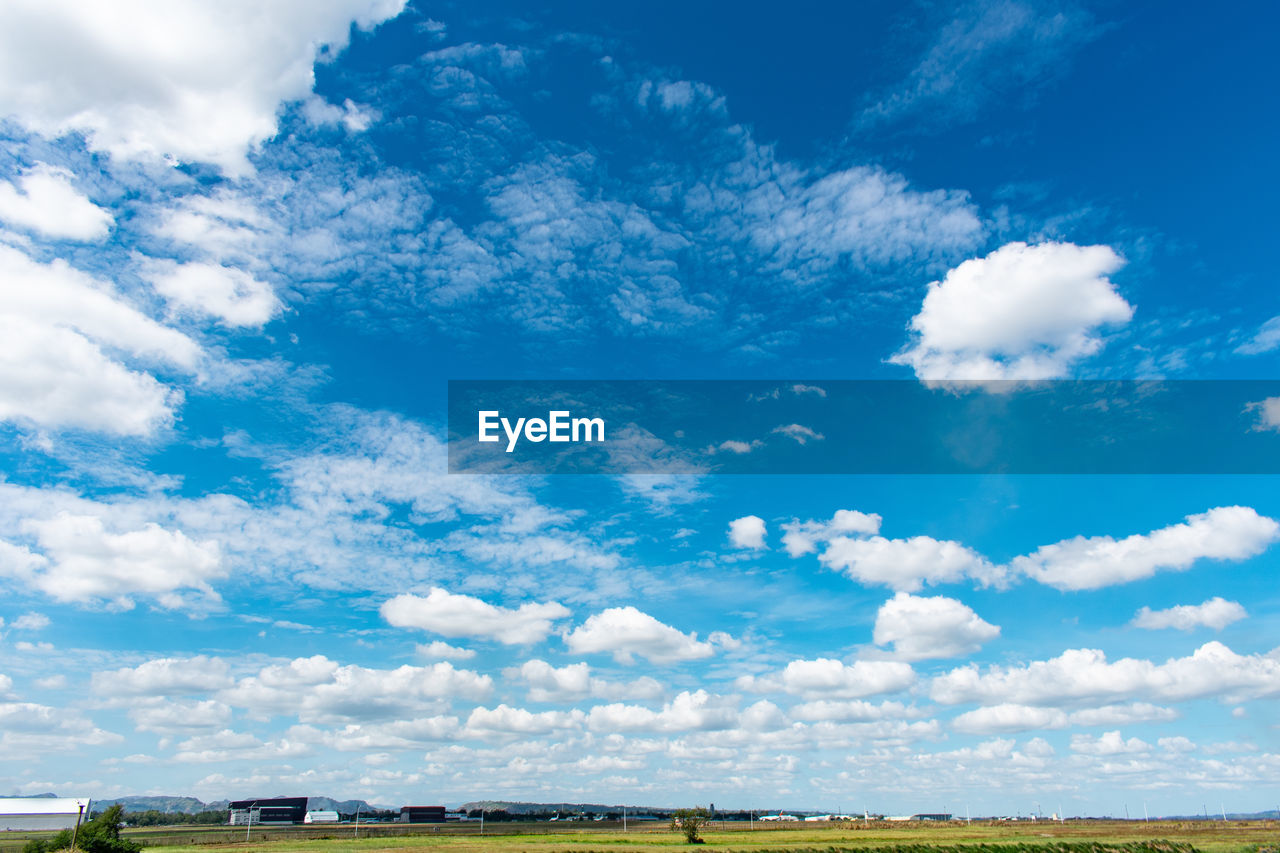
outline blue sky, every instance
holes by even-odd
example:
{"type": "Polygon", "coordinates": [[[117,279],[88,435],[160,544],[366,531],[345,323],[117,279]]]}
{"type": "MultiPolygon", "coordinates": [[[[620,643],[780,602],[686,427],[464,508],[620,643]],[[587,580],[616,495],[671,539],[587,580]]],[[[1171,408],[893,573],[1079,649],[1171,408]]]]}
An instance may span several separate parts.
{"type": "MultiPolygon", "coordinates": [[[[308,3],[135,6],[98,14],[70,1],[7,5],[0,17],[0,570],[0,792],[225,797],[320,793],[390,804],[497,799],[973,813],[1164,814],[1274,808],[1280,785],[1280,598],[1275,591],[1280,509],[1273,476],[677,476],[487,477],[446,473],[446,381],[464,379],[756,379],[800,398],[830,380],[1274,379],[1280,352],[1272,198],[1276,185],[1274,7],[1010,1],[949,4],[559,4],[537,14],[513,4],[308,3]]],[[[823,442],[782,417],[778,432],[726,436],[707,453],[750,454],[769,442],[823,442]]],[[[1280,430],[1280,398],[1263,397],[1238,413],[1242,438],[1280,430]]]]}

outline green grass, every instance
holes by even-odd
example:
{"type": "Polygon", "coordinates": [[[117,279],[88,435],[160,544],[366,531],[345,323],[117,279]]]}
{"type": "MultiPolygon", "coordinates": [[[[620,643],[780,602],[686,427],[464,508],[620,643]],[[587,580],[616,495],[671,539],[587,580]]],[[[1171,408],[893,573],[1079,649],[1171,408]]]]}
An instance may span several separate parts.
{"type": "Polygon", "coordinates": [[[563,829],[549,830],[543,825],[517,827],[523,834],[500,835],[506,827],[489,827],[482,838],[474,827],[450,827],[434,833],[351,839],[349,826],[330,829],[331,839],[281,838],[263,841],[166,846],[163,853],[211,853],[224,850],[262,850],[268,853],[381,853],[385,851],[437,851],[441,853],[589,853],[593,851],[642,852],[693,850],[745,853],[976,853],[1254,853],[1280,853],[1280,826],[1275,822],[1208,823],[1079,821],[1062,824],[1037,823],[918,826],[861,826],[797,824],[750,830],[746,825],[713,826],[702,833],[706,844],[689,847],[681,835],[662,826],[647,825],[622,833],[621,828],[563,829]]]}

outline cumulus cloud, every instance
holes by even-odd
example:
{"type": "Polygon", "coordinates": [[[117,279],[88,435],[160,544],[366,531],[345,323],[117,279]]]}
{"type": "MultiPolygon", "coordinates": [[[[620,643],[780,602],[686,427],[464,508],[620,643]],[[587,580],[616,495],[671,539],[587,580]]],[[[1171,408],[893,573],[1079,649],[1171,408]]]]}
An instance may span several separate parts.
{"type": "Polygon", "coordinates": [[[14,226],[36,232],[46,237],[90,241],[105,238],[114,223],[114,218],[108,211],[96,205],[72,185],[73,176],[69,171],[38,162],[17,179],[17,183],[0,182],[0,220],[14,226]]]}
{"type": "Polygon", "coordinates": [[[1259,554],[1280,537],[1280,524],[1248,507],[1229,506],[1212,509],[1204,513],[1187,516],[1184,522],[1144,534],[1137,534],[1118,540],[1108,536],[1078,537],[1042,547],[1032,554],[1016,558],[1010,564],[1011,569],[1042,583],[1064,590],[1094,589],[1149,577],[1162,570],[1183,571],[1200,559],[1243,560],[1259,554]]]}
{"type": "Polygon", "coordinates": [[[587,726],[593,732],[604,733],[649,731],[656,732],[677,732],[723,730],[734,727],[738,721],[738,711],[729,700],[700,690],[692,692],[683,691],[657,711],[640,706],[617,703],[592,707],[588,715],[587,726]]]}
{"type": "Polygon", "coordinates": [[[883,646],[892,645],[894,656],[907,661],[958,656],[978,651],[982,644],[999,636],[1000,628],[983,620],[970,608],[957,600],[941,596],[919,597],[900,591],[878,610],[873,635],[874,643],[883,646]]]}
{"type": "Polygon", "coordinates": [[[558,668],[541,659],[533,659],[510,671],[511,676],[517,675],[529,685],[528,697],[530,701],[539,702],[573,701],[588,697],[607,699],[657,699],[665,692],[660,682],[650,677],[645,676],[628,683],[608,681],[591,675],[590,666],[584,662],[566,665],[558,668]]]}
{"type": "Polygon", "coordinates": [[[1119,731],[1111,731],[1098,736],[1078,734],[1072,736],[1070,746],[1073,752],[1095,756],[1113,756],[1151,752],[1151,745],[1136,737],[1125,740],[1119,731]]]}
{"type": "Polygon", "coordinates": [[[147,265],[143,275],[150,280],[155,290],[163,296],[179,311],[214,317],[227,327],[260,327],[278,313],[282,306],[269,284],[259,281],[247,272],[217,264],[194,262],[179,264],[169,261],[158,261],[147,265]]]}
{"type": "Polygon", "coordinates": [[[925,584],[951,583],[970,578],[987,585],[1004,582],[1004,571],[971,549],[957,542],[918,536],[902,539],[890,539],[880,536],[857,538],[840,536],[830,540],[825,551],[818,558],[821,563],[863,584],[887,586],[894,590],[910,592],[917,591],[925,584]]]}
{"type": "Polygon", "coordinates": [[[1226,600],[1220,597],[1214,597],[1198,605],[1179,605],[1167,609],[1155,611],[1145,606],[1136,613],[1131,623],[1136,627],[1154,630],[1170,628],[1186,631],[1199,627],[1207,627],[1220,630],[1233,623],[1247,617],[1246,609],[1237,602],[1226,600]]]}
{"type": "Polygon", "coordinates": [[[492,691],[492,678],[443,662],[421,667],[406,665],[393,669],[375,669],[352,665],[342,665],[320,654],[311,657],[295,659],[287,664],[273,664],[217,693],[214,698],[257,717],[292,715],[304,722],[324,722],[407,718],[436,707],[446,700],[463,699],[478,700],[486,698],[492,691]]]}
{"type": "Polygon", "coordinates": [[[983,707],[958,715],[952,722],[952,728],[961,732],[977,734],[1011,733],[1036,730],[1061,729],[1070,726],[1098,726],[1128,724],[1146,722],[1166,722],[1177,718],[1177,713],[1171,709],[1144,703],[1136,703],[1085,709],[1069,713],[1060,708],[1008,703],[983,707]]]}
{"type": "Polygon", "coordinates": [[[696,632],[686,634],[631,606],[607,609],[590,617],[581,625],[565,636],[565,641],[570,651],[577,654],[610,653],[621,663],[631,663],[637,655],[659,664],[706,658],[714,653],[713,643],[698,640],[696,632]]]}
{"type": "Polygon", "coordinates": [[[794,660],[780,671],[759,676],[751,675],[739,677],[734,683],[738,689],[753,692],[780,692],[812,699],[858,699],[878,694],[896,693],[911,686],[916,680],[915,672],[909,664],[896,661],[857,661],[848,665],[836,659],[819,658],[812,660],[794,660]]]}
{"type": "Polygon", "coordinates": [[[562,729],[581,726],[587,716],[582,710],[534,712],[501,704],[492,709],[481,707],[474,708],[466,722],[467,734],[482,736],[491,734],[514,735],[529,735],[546,734],[562,729]]]}
{"type": "Polygon", "coordinates": [[[213,692],[231,685],[230,666],[224,659],[201,655],[188,658],[163,658],[147,661],[137,666],[93,673],[91,681],[93,693],[105,697],[160,697],[213,692]]]}
{"type": "Polygon", "coordinates": [[[870,722],[882,720],[903,720],[919,714],[917,710],[906,706],[900,702],[888,701],[874,704],[861,700],[835,701],[829,700],[816,700],[797,704],[789,710],[789,716],[794,719],[809,722],[828,722],[843,723],[870,722]]]}
{"type": "Polygon", "coordinates": [[[842,509],[836,511],[831,519],[827,522],[811,520],[802,522],[797,519],[783,525],[784,535],[782,541],[787,552],[792,558],[816,551],[818,543],[825,543],[838,536],[853,534],[875,535],[879,532],[882,520],[879,514],[842,509]]]}
{"type": "Polygon", "coordinates": [[[1007,667],[993,666],[983,671],[976,665],[963,666],[935,678],[930,685],[930,697],[944,704],[978,702],[992,705],[1011,704],[1050,706],[1067,703],[1108,702],[1146,697],[1168,702],[1213,696],[1227,699],[1280,695],[1280,657],[1259,655],[1239,655],[1219,642],[1205,643],[1188,657],[1172,658],[1160,665],[1145,659],[1125,658],[1109,663],[1104,652],[1094,649],[1069,649],[1056,658],[1007,667]]]}
{"type": "Polygon", "coordinates": [[[969,259],[947,273],[942,281],[931,283],[920,310],[911,321],[912,343],[889,360],[912,367],[918,377],[927,380],[1043,379],[1064,376],[1074,363],[1099,351],[1103,345],[1098,329],[1129,322],[1134,309],[1118,294],[1108,277],[1125,263],[1110,247],[1052,243],[1033,245],[1013,241],[982,258],[969,259]]]}
{"type": "Polygon", "coordinates": [[[302,100],[312,93],[314,62],[340,52],[349,42],[352,23],[366,30],[400,13],[405,0],[328,0],[322,3],[290,2],[261,5],[240,0],[213,7],[191,0],[168,4],[161,13],[146,1],[87,7],[73,0],[23,0],[5,4],[0,12],[0,115],[10,115],[27,129],[52,138],[74,131],[84,132],[91,148],[122,158],[211,162],[234,176],[248,172],[247,151],[276,134],[278,109],[283,102],[302,100]]]}
{"type": "Polygon", "coordinates": [[[44,265],[11,247],[0,245],[0,278],[8,285],[0,290],[0,338],[7,343],[0,351],[0,419],[46,428],[77,427],[121,435],[147,435],[172,421],[175,407],[182,401],[181,392],[167,387],[145,372],[132,370],[102,347],[132,355],[137,359],[194,372],[202,355],[200,347],[187,336],[151,319],[121,299],[111,287],[57,260],[44,265]]]}
{"type": "Polygon", "coordinates": [[[35,612],[28,612],[19,617],[12,622],[12,627],[18,630],[37,631],[42,630],[50,625],[50,619],[43,614],[35,612]]]}
{"type": "Polygon", "coordinates": [[[0,561],[0,573],[21,579],[57,601],[83,603],[102,600],[122,610],[134,607],[134,597],[144,596],[167,608],[182,608],[215,603],[221,600],[209,583],[228,574],[216,540],[194,541],[180,531],[171,531],[151,522],[140,529],[117,533],[109,531],[100,517],[62,513],[47,519],[27,519],[21,528],[34,536],[43,554],[29,552],[24,562],[0,561]]]}
{"type": "Polygon", "coordinates": [[[1033,730],[1064,728],[1068,723],[1068,714],[1061,709],[1004,703],[999,705],[983,707],[958,715],[951,723],[953,729],[959,732],[981,734],[1010,733],[1033,730]]]}
{"type": "Polygon", "coordinates": [[[448,637],[470,637],[490,639],[509,645],[521,645],[539,642],[551,632],[554,621],[570,616],[570,611],[558,602],[540,603],[529,602],[513,609],[496,606],[474,597],[452,593],[435,586],[426,597],[404,593],[385,602],[380,609],[383,618],[392,626],[424,629],[448,637]]]}
{"type": "Polygon", "coordinates": [[[231,707],[212,699],[193,701],[165,701],[135,706],[128,712],[138,731],[150,731],[167,734],[224,728],[231,720],[231,707]]]}
{"type": "Polygon", "coordinates": [[[58,708],[27,702],[0,702],[0,750],[8,759],[46,760],[50,753],[122,741],[119,735],[98,728],[88,719],[78,712],[64,708],[58,708]]]}
{"type": "Polygon", "coordinates": [[[749,515],[730,521],[728,534],[730,542],[733,547],[743,549],[760,550],[765,548],[766,525],[763,519],[753,515],[749,515]]]}
{"type": "Polygon", "coordinates": [[[464,660],[473,658],[477,655],[474,650],[456,647],[442,641],[434,641],[428,644],[420,644],[416,646],[417,653],[423,657],[444,660],[464,660]]]}

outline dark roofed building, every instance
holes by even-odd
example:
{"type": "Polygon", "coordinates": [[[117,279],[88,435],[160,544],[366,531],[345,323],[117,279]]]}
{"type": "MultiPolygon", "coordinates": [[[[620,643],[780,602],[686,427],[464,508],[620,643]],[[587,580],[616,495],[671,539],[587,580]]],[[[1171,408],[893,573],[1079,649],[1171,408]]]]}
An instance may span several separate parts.
{"type": "Polygon", "coordinates": [[[229,823],[233,825],[260,824],[272,825],[293,824],[302,824],[306,818],[308,797],[284,797],[236,801],[229,803],[230,817],[229,823]]]}
{"type": "Polygon", "coordinates": [[[400,811],[399,821],[403,823],[444,823],[446,819],[446,808],[442,806],[403,806],[400,811]]]}

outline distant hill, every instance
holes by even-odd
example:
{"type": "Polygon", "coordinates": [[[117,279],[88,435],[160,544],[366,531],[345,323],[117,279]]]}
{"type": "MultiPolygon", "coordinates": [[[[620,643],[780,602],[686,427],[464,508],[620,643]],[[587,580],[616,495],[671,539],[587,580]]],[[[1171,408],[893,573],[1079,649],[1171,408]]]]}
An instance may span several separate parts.
{"type": "MultiPolygon", "coordinates": [[[[126,813],[142,812],[152,810],[170,813],[195,814],[206,811],[225,810],[229,807],[229,801],[223,800],[204,802],[196,798],[187,796],[128,796],[117,798],[93,800],[94,809],[107,807],[118,803],[123,806],[126,813]]],[[[378,810],[385,810],[392,807],[371,805],[364,800],[337,800],[327,797],[308,797],[308,807],[313,810],[333,810],[343,814],[354,814],[358,808],[362,813],[378,810]]]]}
{"type": "Polygon", "coordinates": [[[464,812],[482,808],[487,811],[504,810],[511,814],[527,814],[548,812],[583,813],[587,812],[596,813],[619,812],[624,809],[631,813],[669,812],[670,808],[644,807],[628,805],[612,805],[581,803],[537,803],[502,801],[476,801],[463,804],[458,808],[464,812]]]}
{"type": "Polygon", "coordinates": [[[139,812],[153,810],[170,813],[196,814],[200,812],[225,809],[228,805],[226,800],[206,803],[196,798],[187,796],[128,796],[118,798],[93,800],[93,805],[96,810],[118,804],[122,805],[126,813],[139,812]]]}

